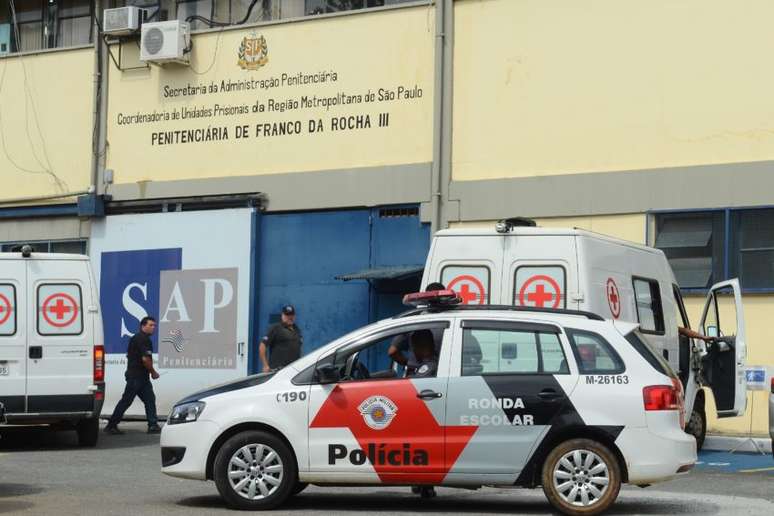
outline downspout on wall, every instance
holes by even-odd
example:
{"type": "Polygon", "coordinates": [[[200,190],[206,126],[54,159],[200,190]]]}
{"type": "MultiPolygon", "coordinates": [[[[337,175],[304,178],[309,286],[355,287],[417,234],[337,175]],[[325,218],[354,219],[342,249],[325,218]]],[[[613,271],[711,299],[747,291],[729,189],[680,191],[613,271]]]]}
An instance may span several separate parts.
{"type": "Polygon", "coordinates": [[[442,212],[442,194],[441,159],[443,151],[442,145],[443,141],[442,136],[444,119],[443,114],[443,78],[445,38],[444,29],[444,22],[445,0],[435,0],[434,67],[434,71],[433,150],[431,180],[431,236],[441,228],[442,212]]]}
{"type": "MultiPolygon", "coordinates": [[[[108,66],[105,44],[101,36],[99,23],[94,23],[93,28],[93,39],[95,47],[94,82],[94,108],[93,117],[95,128],[92,139],[91,174],[91,185],[93,192],[98,195],[104,193],[104,174],[106,158],[106,142],[107,106],[108,66]]],[[[95,18],[99,19],[103,6],[102,0],[95,0],[95,18]]]]}
{"type": "Polygon", "coordinates": [[[436,0],[435,5],[436,22],[434,60],[435,64],[434,83],[434,116],[433,139],[433,158],[431,178],[432,205],[431,234],[447,227],[450,219],[458,220],[458,215],[449,213],[449,190],[451,179],[451,157],[452,119],[453,39],[454,9],[453,0],[436,0]]]}

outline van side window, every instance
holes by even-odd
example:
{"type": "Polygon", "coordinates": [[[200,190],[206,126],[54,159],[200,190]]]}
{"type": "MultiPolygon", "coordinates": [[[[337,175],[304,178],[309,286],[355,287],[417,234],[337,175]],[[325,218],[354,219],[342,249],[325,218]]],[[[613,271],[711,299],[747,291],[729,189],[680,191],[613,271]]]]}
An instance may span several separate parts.
{"type": "Polygon", "coordinates": [[[564,268],[560,266],[521,266],[516,269],[515,274],[513,300],[513,304],[517,306],[527,306],[545,308],[566,308],[566,274],[564,268]]]}
{"type": "Polygon", "coordinates": [[[15,286],[10,284],[0,284],[0,336],[13,336],[16,332],[17,317],[16,310],[16,293],[15,286]]]}
{"type": "Polygon", "coordinates": [[[37,329],[39,334],[45,336],[70,335],[80,335],[83,331],[82,295],[80,286],[76,284],[40,284],[37,290],[37,329]]]}
{"type": "Polygon", "coordinates": [[[640,324],[640,330],[645,333],[653,333],[664,334],[664,318],[659,286],[657,281],[641,278],[633,278],[633,282],[638,320],[640,324]]]}
{"type": "Polygon", "coordinates": [[[566,330],[581,374],[619,374],[624,372],[625,368],[621,359],[612,347],[602,336],[592,332],[577,330],[566,330]]]}
{"type": "Polygon", "coordinates": [[[462,361],[462,376],[475,376],[493,374],[569,374],[567,363],[557,334],[540,331],[504,330],[491,328],[465,328],[463,334],[462,361]]]}
{"type": "Polygon", "coordinates": [[[462,299],[463,304],[489,304],[490,280],[490,271],[488,267],[483,265],[448,265],[443,267],[440,280],[446,288],[455,291],[462,299]]]}

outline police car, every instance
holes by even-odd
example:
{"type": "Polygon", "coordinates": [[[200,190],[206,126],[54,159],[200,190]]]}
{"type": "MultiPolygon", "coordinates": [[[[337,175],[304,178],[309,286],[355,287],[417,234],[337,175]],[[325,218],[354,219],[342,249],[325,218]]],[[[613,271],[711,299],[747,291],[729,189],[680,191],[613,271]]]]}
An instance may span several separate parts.
{"type": "Polygon", "coordinates": [[[405,314],[361,328],[307,355],[278,372],[257,375],[191,395],[177,403],[161,435],[162,472],[172,476],[213,481],[229,506],[241,509],[273,509],[308,485],[429,485],[472,488],[483,486],[541,486],[552,506],[566,514],[600,514],[616,500],[622,482],[643,486],[688,472],[696,461],[696,441],[682,430],[685,424],[682,385],[669,366],[636,335],[637,324],[606,320],[589,312],[507,306],[462,306],[452,290],[406,295],[406,302],[419,306],[405,314]],[[441,339],[435,375],[422,375],[391,362],[386,354],[394,339],[413,336],[421,330],[430,330],[441,339]]]}

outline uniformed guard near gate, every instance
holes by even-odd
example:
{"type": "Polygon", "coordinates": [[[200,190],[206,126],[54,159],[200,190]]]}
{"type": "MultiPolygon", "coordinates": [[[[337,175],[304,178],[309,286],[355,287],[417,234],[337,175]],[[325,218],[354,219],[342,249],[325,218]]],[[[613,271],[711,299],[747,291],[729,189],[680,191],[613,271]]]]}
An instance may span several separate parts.
{"type": "Polygon", "coordinates": [[[285,305],[281,312],[281,321],[272,325],[262,339],[259,346],[259,353],[264,373],[281,368],[298,359],[301,355],[303,340],[300,330],[295,323],[296,313],[295,308],[291,305],[285,305]],[[267,348],[269,352],[267,359],[267,348]]]}

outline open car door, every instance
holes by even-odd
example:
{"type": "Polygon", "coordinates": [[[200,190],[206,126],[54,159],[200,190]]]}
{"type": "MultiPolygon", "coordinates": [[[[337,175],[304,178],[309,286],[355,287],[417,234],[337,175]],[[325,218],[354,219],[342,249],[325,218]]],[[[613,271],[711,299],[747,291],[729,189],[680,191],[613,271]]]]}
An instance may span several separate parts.
{"type": "Polygon", "coordinates": [[[745,326],[740,286],[737,278],[713,285],[707,297],[700,325],[701,332],[705,335],[718,338],[713,342],[707,344],[707,355],[702,359],[705,381],[713,392],[719,418],[741,416],[746,412],[747,390],[745,371],[746,355],[745,326]]]}

